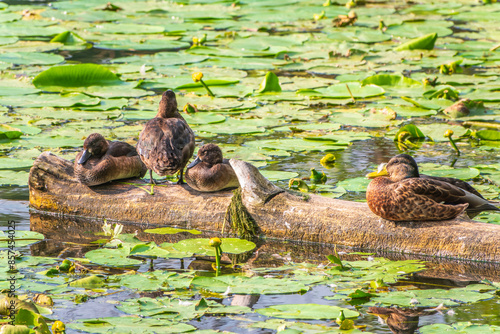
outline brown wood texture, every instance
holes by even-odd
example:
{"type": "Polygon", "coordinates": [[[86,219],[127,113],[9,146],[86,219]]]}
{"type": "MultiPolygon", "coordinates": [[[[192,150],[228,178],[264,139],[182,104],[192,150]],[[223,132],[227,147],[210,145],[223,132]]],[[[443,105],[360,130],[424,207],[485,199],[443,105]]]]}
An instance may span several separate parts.
{"type": "MultiPolygon", "coordinates": [[[[383,219],[373,214],[365,203],[337,200],[314,195],[297,196],[277,187],[264,178],[253,165],[237,160],[230,160],[241,184],[243,203],[259,227],[261,235],[270,238],[339,245],[381,251],[500,263],[500,225],[486,224],[472,221],[464,215],[454,220],[426,222],[394,222],[383,219]]],[[[30,204],[35,209],[67,215],[82,216],[101,219],[197,229],[205,231],[221,231],[228,206],[231,202],[232,192],[201,193],[184,186],[173,185],[155,186],[153,195],[132,185],[115,182],[91,188],[80,184],[74,179],[72,163],[49,153],[43,153],[36,161],[30,172],[30,204]]],[[[129,181],[146,187],[140,180],[129,181]]]]}

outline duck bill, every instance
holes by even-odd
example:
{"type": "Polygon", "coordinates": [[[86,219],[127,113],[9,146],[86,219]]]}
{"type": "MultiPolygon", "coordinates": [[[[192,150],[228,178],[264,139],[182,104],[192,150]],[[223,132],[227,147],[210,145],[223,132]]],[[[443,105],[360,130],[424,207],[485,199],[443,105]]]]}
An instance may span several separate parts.
{"type": "Polygon", "coordinates": [[[81,157],[80,158],[77,163],[79,164],[83,164],[91,157],[91,153],[87,150],[84,150],[81,157]]]}
{"type": "Polygon", "coordinates": [[[197,158],[187,166],[188,169],[193,167],[200,163],[201,162],[202,162],[200,158],[199,157],[195,157],[197,158]]]}
{"type": "Polygon", "coordinates": [[[380,176],[384,176],[388,175],[387,169],[386,168],[386,164],[380,164],[377,171],[366,174],[366,177],[372,179],[370,178],[375,178],[380,176]]]}

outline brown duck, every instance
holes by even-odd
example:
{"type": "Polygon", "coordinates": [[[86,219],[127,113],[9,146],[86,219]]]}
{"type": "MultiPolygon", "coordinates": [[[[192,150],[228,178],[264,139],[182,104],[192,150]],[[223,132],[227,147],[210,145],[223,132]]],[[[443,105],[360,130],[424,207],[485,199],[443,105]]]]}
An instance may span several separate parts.
{"type": "Polygon", "coordinates": [[[179,179],[177,184],[183,184],[183,171],[188,161],[193,155],[195,144],[195,138],[193,132],[184,119],[179,113],[177,109],[177,103],[175,93],[171,90],[167,90],[162,95],[158,111],[156,117],[147,122],[140,135],[137,145],[137,150],[140,157],[149,170],[150,174],[150,182],[154,183],[152,175],[152,171],[161,176],[174,174],[178,171],[180,171],[179,179]]]}
{"type": "Polygon", "coordinates": [[[401,154],[392,158],[386,166],[385,172],[371,173],[366,176],[376,178],[368,185],[366,196],[368,205],[372,212],[383,218],[396,221],[442,220],[451,219],[457,216],[465,210],[470,215],[474,215],[482,211],[491,210],[500,211],[500,209],[490,203],[485,199],[471,186],[467,183],[458,179],[420,175],[415,160],[407,154],[401,154]]]}
{"type": "Polygon", "coordinates": [[[134,147],[124,142],[116,141],[107,141],[100,133],[93,133],[84,140],[83,151],[79,152],[75,160],[74,168],[76,176],[79,182],[88,186],[93,186],[105,183],[113,180],[136,177],[142,178],[148,169],[142,162],[134,147]]]}
{"type": "Polygon", "coordinates": [[[222,151],[216,144],[206,144],[198,150],[197,158],[187,167],[185,175],[187,184],[192,188],[201,192],[213,192],[228,188],[238,187],[239,183],[235,172],[229,164],[227,159],[223,159],[222,151]]]}

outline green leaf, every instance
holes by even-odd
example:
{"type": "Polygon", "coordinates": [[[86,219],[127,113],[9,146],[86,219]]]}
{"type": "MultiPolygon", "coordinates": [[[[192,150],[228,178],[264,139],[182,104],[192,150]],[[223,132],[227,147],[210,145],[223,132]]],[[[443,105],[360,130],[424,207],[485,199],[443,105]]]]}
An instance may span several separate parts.
{"type": "Polygon", "coordinates": [[[23,133],[18,129],[5,124],[0,124],[0,140],[5,139],[11,140],[14,139],[21,137],[23,133]]]}
{"type": "MultiPolygon", "coordinates": [[[[500,141],[500,131],[496,130],[478,130],[480,131],[476,131],[476,136],[481,139],[485,140],[496,141],[500,141]]],[[[0,133],[0,138],[1,136],[1,131],[0,133]]]]}
{"type": "Polygon", "coordinates": [[[403,133],[407,133],[408,135],[405,134],[404,139],[425,139],[425,135],[424,134],[416,125],[412,124],[407,124],[400,128],[396,134],[394,138],[394,141],[400,141],[400,134],[403,133]]]}
{"type": "Polygon", "coordinates": [[[69,286],[74,287],[79,287],[83,288],[92,289],[99,288],[104,286],[104,280],[101,278],[95,275],[91,275],[91,276],[78,279],[69,283],[69,286]]]}
{"type": "Polygon", "coordinates": [[[359,313],[355,311],[335,306],[314,304],[283,304],[279,305],[276,305],[265,308],[257,309],[256,312],[265,316],[289,319],[310,319],[314,320],[323,319],[336,319],[341,310],[343,311],[346,318],[354,318],[359,316],[359,313]]]}
{"type": "Polygon", "coordinates": [[[364,79],[360,82],[364,86],[370,84],[381,86],[401,87],[405,87],[422,86],[422,83],[413,79],[406,77],[402,75],[388,74],[377,74],[379,75],[374,75],[364,79]]]}
{"type": "Polygon", "coordinates": [[[138,265],[142,263],[142,261],[134,259],[128,258],[129,253],[129,249],[123,247],[121,248],[112,249],[110,248],[105,248],[93,250],[86,253],[85,257],[94,263],[107,266],[116,267],[121,267],[134,266],[138,265]]]}
{"type": "Polygon", "coordinates": [[[483,334],[496,333],[500,332],[500,326],[491,325],[485,324],[474,324],[470,322],[458,322],[450,325],[444,324],[435,324],[422,326],[417,330],[422,334],[440,334],[445,333],[468,334],[483,334]]]}
{"type": "Polygon", "coordinates": [[[357,299],[370,298],[376,296],[375,294],[368,293],[363,291],[359,289],[356,289],[356,291],[348,295],[350,297],[353,299],[357,299]]]}
{"type": "MultiPolygon", "coordinates": [[[[385,90],[381,87],[371,84],[362,86],[360,82],[346,82],[348,83],[336,84],[332,85],[326,88],[321,88],[310,91],[309,95],[316,96],[321,96],[325,98],[331,98],[338,99],[351,98],[351,93],[354,98],[365,98],[379,96],[384,94],[385,90]]],[[[296,93],[300,94],[300,91],[296,93]]]]}
{"type": "MultiPolygon", "coordinates": [[[[44,239],[43,235],[37,232],[31,231],[21,231],[17,230],[13,235],[15,242],[16,247],[20,247],[29,245],[37,242],[44,239]]],[[[8,247],[8,243],[10,239],[9,239],[12,234],[5,232],[0,232],[0,248],[8,247]]]]}
{"type": "Polygon", "coordinates": [[[328,255],[327,258],[330,262],[338,265],[342,267],[343,267],[342,261],[341,261],[339,257],[332,255],[328,255]]]}
{"type": "Polygon", "coordinates": [[[281,294],[300,293],[305,293],[310,289],[302,283],[278,278],[267,278],[259,276],[250,277],[240,276],[231,276],[211,277],[197,276],[191,282],[192,286],[199,288],[203,288],[210,291],[218,293],[225,293],[229,288],[232,294],[254,295],[281,294]]]}
{"type": "Polygon", "coordinates": [[[423,50],[431,50],[433,49],[438,36],[437,33],[432,33],[425,35],[402,44],[394,49],[397,51],[410,50],[416,50],[414,49],[423,50]]]}
{"type": "Polygon", "coordinates": [[[185,232],[197,235],[203,233],[199,231],[194,229],[184,229],[168,227],[161,227],[163,228],[147,229],[142,232],[148,233],[164,235],[165,234],[173,234],[185,232]]]}
{"type": "MultiPolygon", "coordinates": [[[[185,239],[180,241],[173,245],[174,248],[179,251],[192,253],[202,255],[215,256],[215,248],[210,246],[209,245],[209,238],[198,238],[196,239],[185,239]]],[[[247,252],[255,248],[256,246],[254,243],[246,240],[235,238],[221,238],[222,242],[221,246],[222,252],[226,253],[235,254],[239,254],[247,252]]]]}
{"type": "Polygon", "coordinates": [[[260,170],[260,173],[266,178],[271,181],[287,180],[293,178],[297,177],[299,174],[295,172],[280,171],[268,170],[260,170]]]}
{"type": "Polygon", "coordinates": [[[258,93],[275,92],[281,92],[282,90],[279,80],[279,78],[272,72],[267,72],[267,74],[266,74],[257,91],[258,93]]]}
{"type": "Polygon", "coordinates": [[[104,66],[95,64],[80,64],[76,65],[70,65],[53,67],[37,75],[33,80],[33,84],[38,88],[42,88],[46,90],[59,91],[63,87],[79,87],[98,86],[119,85],[123,83],[117,76],[104,66]]]}
{"type": "Polygon", "coordinates": [[[61,43],[65,45],[75,45],[82,44],[86,43],[86,40],[82,38],[78,35],[75,33],[71,31],[66,31],[57,35],[49,41],[52,43],[61,43]]]}
{"type": "Polygon", "coordinates": [[[64,57],[57,55],[45,53],[37,52],[13,52],[9,53],[4,53],[0,54],[0,62],[4,62],[11,63],[19,65],[51,65],[60,63],[64,61],[64,57]]]}

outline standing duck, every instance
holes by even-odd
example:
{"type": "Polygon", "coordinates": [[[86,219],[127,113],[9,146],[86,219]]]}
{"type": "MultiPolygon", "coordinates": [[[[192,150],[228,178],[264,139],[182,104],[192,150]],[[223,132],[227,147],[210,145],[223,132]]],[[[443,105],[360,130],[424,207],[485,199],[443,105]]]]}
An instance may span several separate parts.
{"type": "Polygon", "coordinates": [[[134,147],[124,142],[116,141],[107,141],[100,133],[93,133],[84,140],[83,151],[79,152],[75,160],[74,168],[76,176],[79,182],[88,186],[93,186],[105,183],[113,180],[136,177],[142,178],[148,169],[142,162],[134,147]]]}
{"type": "Polygon", "coordinates": [[[206,144],[198,150],[197,158],[187,167],[185,176],[187,184],[192,188],[201,192],[213,192],[228,188],[238,187],[239,183],[235,172],[229,164],[227,159],[223,159],[222,151],[216,144],[206,144]]]}
{"type": "Polygon", "coordinates": [[[137,145],[137,150],[140,157],[149,170],[151,183],[155,183],[152,175],[152,171],[161,176],[174,174],[178,171],[180,171],[179,179],[177,184],[183,184],[183,170],[194,151],[195,143],[194,133],[180,114],[177,109],[177,103],[175,93],[171,90],[167,90],[162,95],[158,111],[156,117],[147,122],[139,137],[137,145]]]}
{"type": "Polygon", "coordinates": [[[420,175],[415,160],[407,154],[400,154],[390,159],[384,171],[372,173],[366,175],[371,178],[375,177],[368,186],[366,196],[368,205],[372,212],[383,218],[396,221],[446,220],[454,218],[465,210],[468,214],[473,215],[482,211],[491,210],[500,211],[500,209],[490,203],[485,199],[471,186],[467,183],[458,179],[420,175]]]}

